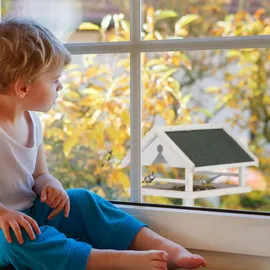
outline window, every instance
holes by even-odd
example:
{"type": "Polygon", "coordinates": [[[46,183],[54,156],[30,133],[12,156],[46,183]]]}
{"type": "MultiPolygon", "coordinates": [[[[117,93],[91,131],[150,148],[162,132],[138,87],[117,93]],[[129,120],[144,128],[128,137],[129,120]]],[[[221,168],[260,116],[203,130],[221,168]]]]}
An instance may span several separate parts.
{"type": "Polygon", "coordinates": [[[48,162],[51,172],[60,179],[66,188],[83,187],[91,190],[104,197],[114,200],[129,200],[129,195],[125,190],[129,188],[129,171],[120,167],[122,159],[126,152],[125,147],[130,142],[130,117],[129,113],[130,87],[130,77],[129,70],[123,67],[129,65],[130,58],[128,53],[109,53],[96,55],[82,54],[74,55],[72,64],[66,71],[63,78],[65,90],[60,92],[61,96],[58,103],[48,115],[43,115],[45,127],[44,129],[45,145],[48,156],[48,162]]]}
{"type": "MultiPolygon", "coordinates": [[[[269,47],[265,42],[269,37],[269,11],[270,1],[206,1],[202,0],[170,1],[161,1],[143,0],[143,7],[142,43],[146,52],[142,52],[141,57],[143,65],[142,71],[143,93],[142,127],[144,134],[155,125],[177,125],[210,123],[214,124],[221,123],[242,143],[247,146],[260,159],[258,168],[251,166],[246,170],[246,185],[251,187],[251,192],[240,194],[200,198],[195,199],[195,206],[211,208],[245,210],[269,212],[270,200],[268,188],[270,179],[269,174],[270,149],[269,138],[269,65],[267,60],[269,55],[269,47]]],[[[156,176],[157,183],[164,179],[163,185],[155,185],[158,190],[180,188],[173,183],[167,184],[172,179],[184,179],[185,175],[183,170],[165,165],[159,165],[143,166],[143,175],[147,176],[154,172],[156,176]]],[[[176,198],[156,197],[144,188],[144,201],[175,205],[185,203],[183,199],[176,198]]],[[[226,170],[229,174],[218,177],[213,183],[237,184],[237,167],[226,170]]],[[[193,177],[197,180],[198,186],[194,181],[194,189],[204,189],[199,181],[203,179],[211,179],[212,175],[199,174],[193,177]]]]}
{"type": "Polygon", "coordinates": [[[112,41],[116,41],[129,40],[129,33],[125,32],[121,32],[123,28],[128,30],[129,26],[129,9],[130,11],[129,1],[125,1],[123,5],[120,0],[112,1],[103,0],[99,1],[75,0],[60,0],[56,1],[52,0],[2,0],[2,5],[1,14],[3,18],[22,17],[36,20],[47,27],[64,43],[99,42],[112,41]],[[118,31],[118,35],[113,34],[118,31]]]}
{"type": "MultiPolygon", "coordinates": [[[[20,16],[34,18],[49,27],[73,54],[72,64],[63,74],[64,89],[57,104],[49,114],[41,115],[45,128],[45,147],[51,172],[60,179],[66,188],[85,187],[113,201],[125,210],[149,223],[151,227],[189,248],[270,257],[269,218],[270,205],[269,186],[270,180],[269,95],[270,24],[269,13],[270,1],[243,0],[184,0],[180,1],[166,0],[124,0],[79,0],[58,1],[38,0],[1,0],[1,18],[20,16]],[[153,172],[156,178],[177,179],[184,177],[184,170],[163,165],[142,166],[141,145],[146,134],[155,125],[172,125],[201,124],[224,124],[235,137],[259,158],[259,167],[247,168],[246,184],[253,190],[249,193],[195,199],[195,208],[178,208],[184,203],[181,199],[142,195],[141,180],[153,172]],[[131,164],[123,168],[122,163],[131,148],[131,164]],[[224,209],[248,210],[253,212],[224,213],[224,209]],[[209,234],[215,238],[214,243],[208,240],[209,234]],[[148,202],[147,206],[141,207],[141,202],[148,202]],[[130,201],[138,203],[135,207],[130,201]]],[[[235,184],[235,173],[233,169],[215,181],[235,184]]],[[[267,269],[255,264],[254,268],[267,269]]],[[[193,179],[200,181],[204,175],[193,179]]]]}
{"type": "MultiPolygon", "coordinates": [[[[3,19],[18,16],[36,19],[51,29],[73,54],[72,64],[65,72],[62,79],[65,87],[61,94],[58,105],[47,115],[42,116],[46,128],[44,133],[49,166],[54,174],[62,181],[66,188],[81,186],[90,189],[111,200],[176,205],[186,205],[181,198],[169,198],[162,196],[143,195],[140,180],[154,172],[155,177],[159,179],[183,179],[185,174],[183,169],[173,168],[165,164],[146,166],[142,166],[140,147],[145,134],[156,125],[212,124],[221,123],[244,145],[259,159],[259,168],[248,167],[246,171],[246,184],[253,191],[240,194],[204,197],[195,199],[194,206],[199,207],[270,212],[269,181],[270,144],[269,131],[269,61],[270,57],[269,44],[270,25],[269,12],[270,1],[235,1],[219,0],[218,6],[215,2],[201,0],[169,1],[156,1],[146,0],[141,3],[126,1],[61,1],[3,0],[1,13],[3,19]],[[121,167],[121,162],[127,155],[131,147],[131,164],[127,167],[121,167]],[[64,10],[59,14],[54,11],[59,9],[64,10]],[[46,8],[46,17],[42,15],[46,8]]],[[[237,168],[231,168],[222,176],[217,178],[214,183],[228,184],[237,185],[237,168]]],[[[211,178],[210,174],[194,175],[194,181],[200,182],[203,178],[211,178]]],[[[196,188],[206,189],[214,187],[203,186],[199,184],[196,188]]]]}

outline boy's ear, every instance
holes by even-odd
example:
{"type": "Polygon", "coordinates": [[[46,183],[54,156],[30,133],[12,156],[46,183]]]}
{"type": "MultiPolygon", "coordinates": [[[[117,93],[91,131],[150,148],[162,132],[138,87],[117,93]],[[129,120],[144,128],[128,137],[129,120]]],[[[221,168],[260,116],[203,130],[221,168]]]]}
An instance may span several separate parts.
{"type": "Polygon", "coordinates": [[[14,89],[15,93],[16,96],[22,99],[23,98],[28,94],[29,90],[29,84],[26,83],[22,80],[20,80],[16,82],[15,85],[14,89]]]}

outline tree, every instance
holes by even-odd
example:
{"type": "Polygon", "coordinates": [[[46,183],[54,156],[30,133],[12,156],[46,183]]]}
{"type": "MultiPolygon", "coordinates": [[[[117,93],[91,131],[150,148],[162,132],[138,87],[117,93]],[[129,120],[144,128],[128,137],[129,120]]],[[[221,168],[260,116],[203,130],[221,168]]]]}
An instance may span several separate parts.
{"type": "MultiPolygon", "coordinates": [[[[121,168],[120,164],[129,147],[129,97],[130,93],[129,82],[129,57],[125,55],[114,56],[114,63],[107,63],[100,56],[94,55],[83,56],[84,68],[71,65],[66,73],[65,85],[67,89],[58,107],[50,113],[45,122],[46,149],[51,170],[64,184],[66,188],[75,187],[86,187],[110,199],[128,200],[129,170],[121,168]]],[[[265,49],[250,49],[248,50],[206,51],[199,53],[170,52],[150,54],[142,54],[143,68],[142,72],[143,86],[143,133],[147,132],[158,119],[169,125],[177,125],[195,122],[201,123],[209,121],[218,113],[228,107],[249,112],[250,118],[245,120],[238,114],[227,120],[232,124],[251,131],[250,147],[260,160],[260,168],[265,174],[269,173],[269,157],[265,156],[263,149],[264,145],[269,142],[269,108],[268,81],[269,67],[265,59],[269,59],[269,51],[265,49]],[[198,90],[205,96],[216,96],[216,107],[211,111],[203,106],[191,94],[190,89],[196,87],[198,81],[219,73],[223,74],[224,85],[220,86],[202,87],[198,90]],[[240,67],[235,71],[229,70],[232,65],[240,67]],[[214,63],[208,60],[214,58],[222,60],[214,63]]],[[[146,9],[146,22],[144,26],[144,39],[164,39],[170,37],[183,38],[193,36],[225,36],[236,35],[269,34],[270,29],[269,20],[263,17],[263,10],[258,10],[254,15],[241,11],[235,14],[223,15],[222,7],[227,2],[221,0],[218,6],[205,1],[200,11],[208,15],[199,14],[198,4],[188,5],[187,9],[179,19],[177,12],[170,10],[154,10],[151,6],[146,9]]],[[[104,41],[120,41],[129,39],[129,24],[122,14],[105,16],[100,27],[89,22],[81,25],[81,29],[90,29],[99,31],[104,41]],[[108,31],[110,20],[114,21],[114,31],[108,31]]],[[[253,193],[237,197],[237,203],[234,196],[224,199],[221,207],[227,206],[230,199],[234,198],[234,204],[230,208],[262,209],[262,204],[257,202],[259,197],[263,204],[269,203],[265,192],[256,192],[258,198],[254,199],[253,193]]],[[[156,170],[165,177],[176,178],[181,177],[181,171],[173,168],[169,170],[164,166],[155,166],[156,170]]],[[[265,176],[268,186],[270,179],[265,176]]]]}

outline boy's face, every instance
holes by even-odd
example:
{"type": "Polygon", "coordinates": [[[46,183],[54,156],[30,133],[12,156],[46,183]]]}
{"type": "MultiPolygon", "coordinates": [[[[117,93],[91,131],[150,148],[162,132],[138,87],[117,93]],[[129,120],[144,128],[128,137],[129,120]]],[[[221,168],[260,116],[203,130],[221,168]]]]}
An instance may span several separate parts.
{"type": "Polygon", "coordinates": [[[34,82],[29,85],[29,89],[28,93],[25,97],[24,102],[25,107],[27,107],[27,110],[39,111],[44,112],[48,112],[51,108],[55,101],[58,96],[58,93],[63,87],[60,81],[60,78],[64,67],[61,67],[56,70],[44,73],[37,78],[34,82]]]}

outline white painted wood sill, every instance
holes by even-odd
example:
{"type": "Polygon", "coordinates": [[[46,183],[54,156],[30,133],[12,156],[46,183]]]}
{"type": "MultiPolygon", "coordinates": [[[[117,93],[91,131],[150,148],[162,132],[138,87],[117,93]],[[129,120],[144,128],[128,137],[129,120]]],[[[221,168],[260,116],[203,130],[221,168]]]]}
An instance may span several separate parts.
{"type": "Polygon", "coordinates": [[[198,269],[209,270],[270,270],[270,216],[252,215],[234,213],[210,212],[196,210],[141,206],[115,204],[122,210],[131,214],[148,225],[153,230],[173,241],[180,244],[192,252],[202,255],[208,261],[208,267],[198,269]]]}

